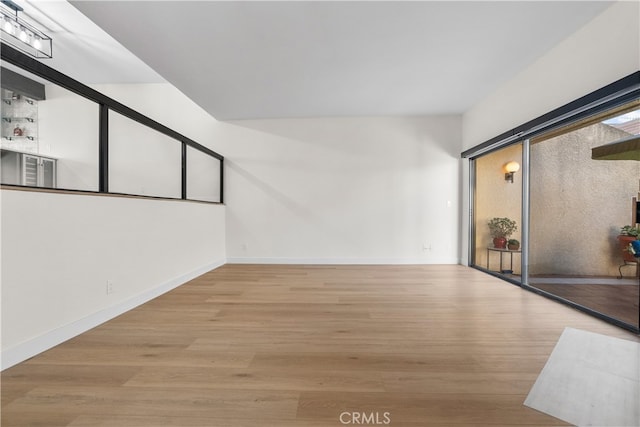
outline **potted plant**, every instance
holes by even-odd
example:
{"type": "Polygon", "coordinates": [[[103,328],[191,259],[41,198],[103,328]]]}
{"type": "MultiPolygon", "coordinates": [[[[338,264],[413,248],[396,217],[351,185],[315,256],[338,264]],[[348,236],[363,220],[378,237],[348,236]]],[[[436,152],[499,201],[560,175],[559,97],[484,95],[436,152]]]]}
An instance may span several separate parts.
{"type": "Polygon", "coordinates": [[[508,218],[496,217],[491,219],[488,223],[489,228],[491,237],[493,237],[494,248],[506,248],[508,238],[517,230],[516,222],[508,218]]]}
{"type": "Polygon", "coordinates": [[[519,250],[520,246],[520,242],[516,239],[509,239],[507,243],[507,248],[510,250],[519,250]]]}
{"type": "Polygon", "coordinates": [[[640,227],[630,226],[632,225],[628,225],[621,227],[621,229],[620,234],[623,235],[633,237],[636,239],[640,236],[640,227]]]}
{"type": "Polygon", "coordinates": [[[621,251],[622,251],[623,259],[626,262],[637,262],[637,260],[631,252],[629,252],[629,246],[632,241],[637,240],[640,235],[640,228],[630,225],[626,225],[620,228],[620,233],[617,237],[621,251]]]}

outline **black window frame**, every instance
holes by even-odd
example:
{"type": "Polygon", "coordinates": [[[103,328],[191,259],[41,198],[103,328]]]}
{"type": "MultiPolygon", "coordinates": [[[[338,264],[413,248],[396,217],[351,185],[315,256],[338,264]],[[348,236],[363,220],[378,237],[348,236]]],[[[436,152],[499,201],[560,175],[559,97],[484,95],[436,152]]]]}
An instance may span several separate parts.
{"type": "MultiPolygon", "coordinates": [[[[46,191],[74,191],[90,193],[98,193],[115,194],[136,197],[173,200],[185,200],[215,204],[224,204],[224,156],[212,150],[176,131],[115,100],[84,84],[1,42],[0,47],[0,56],[1,60],[48,81],[74,93],[97,104],[99,108],[98,124],[99,128],[98,143],[98,174],[99,180],[98,191],[82,190],[48,189],[46,191]],[[148,196],[125,193],[113,193],[109,191],[109,111],[114,111],[132,120],[150,128],[175,140],[182,145],[181,172],[181,198],[148,196]],[[186,157],[187,145],[220,161],[219,180],[219,202],[214,202],[187,198],[187,170],[188,166],[186,157]]],[[[19,185],[18,187],[37,188],[28,186],[19,185]]]]}

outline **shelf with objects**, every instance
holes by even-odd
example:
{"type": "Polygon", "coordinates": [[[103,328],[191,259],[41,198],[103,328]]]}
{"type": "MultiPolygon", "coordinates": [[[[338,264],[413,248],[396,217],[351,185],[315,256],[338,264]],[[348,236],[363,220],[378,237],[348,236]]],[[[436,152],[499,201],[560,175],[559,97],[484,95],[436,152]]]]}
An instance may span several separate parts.
{"type": "Polygon", "coordinates": [[[514,249],[491,247],[487,247],[487,270],[490,270],[490,252],[499,252],[499,270],[493,270],[499,272],[503,274],[513,274],[513,253],[521,254],[522,251],[519,249],[514,249]],[[503,268],[503,258],[504,254],[509,254],[509,268],[507,269],[503,268]]]}
{"type": "Polygon", "coordinates": [[[2,115],[0,148],[38,154],[38,101],[22,94],[15,90],[5,87],[1,88],[3,102],[1,103],[2,115]]]}
{"type": "Polygon", "coordinates": [[[43,84],[27,78],[3,67],[1,75],[0,95],[2,100],[0,104],[0,137],[0,183],[8,185],[17,185],[35,187],[56,188],[57,182],[57,159],[51,156],[40,152],[39,141],[38,104],[45,99],[45,89],[43,84]]]}
{"type": "Polygon", "coordinates": [[[623,268],[629,266],[635,267],[635,276],[640,279],[640,255],[637,251],[633,249],[634,242],[640,239],[640,209],[640,193],[638,193],[638,197],[633,197],[632,202],[632,218],[631,225],[621,226],[620,233],[617,237],[620,254],[622,258],[622,264],[619,265],[618,270],[619,272],[618,279],[622,279],[624,277],[623,272],[623,268]]]}

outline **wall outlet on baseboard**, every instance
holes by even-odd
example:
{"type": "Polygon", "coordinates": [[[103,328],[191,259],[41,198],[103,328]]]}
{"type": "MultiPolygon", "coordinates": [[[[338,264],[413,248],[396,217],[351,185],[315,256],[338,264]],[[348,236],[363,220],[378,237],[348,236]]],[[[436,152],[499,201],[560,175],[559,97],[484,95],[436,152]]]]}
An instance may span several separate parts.
{"type": "Polygon", "coordinates": [[[108,280],[106,286],[106,294],[108,295],[114,293],[114,286],[112,281],[108,280]]]}
{"type": "Polygon", "coordinates": [[[429,244],[428,242],[423,244],[423,251],[430,251],[432,250],[432,246],[430,242],[429,244]]]}

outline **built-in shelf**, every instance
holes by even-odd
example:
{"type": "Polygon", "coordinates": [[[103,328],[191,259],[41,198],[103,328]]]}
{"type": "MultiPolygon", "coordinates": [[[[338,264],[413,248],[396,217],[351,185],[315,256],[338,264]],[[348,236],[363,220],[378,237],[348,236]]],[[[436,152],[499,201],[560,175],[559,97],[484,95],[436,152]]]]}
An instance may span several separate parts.
{"type": "Polygon", "coordinates": [[[12,150],[27,150],[38,149],[38,105],[37,101],[15,91],[8,89],[4,86],[0,89],[2,102],[6,104],[3,108],[0,122],[1,128],[0,148],[12,150]]]}
{"type": "Polygon", "coordinates": [[[7,135],[2,138],[4,138],[11,141],[11,140],[15,140],[26,139],[33,141],[35,140],[35,137],[31,136],[21,136],[7,135]]]}
{"type": "Polygon", "coordinates": [[[2,101],[8,105],[13,105],[11,104],[15,101],[20,101],[21,99],[27,102],[28,104],[33,105],[35,101],[26,97],[17,99],[11,98],[6,98],[2,101]]]}
{"type": "Polygon", "coordinates": [[[3,120],[9,123],[14,122],[22,122],[26,121],[27,122],[34,123],[35,121],[35,119],[31,117],[2,117],[2,121],[3,120]]]}

